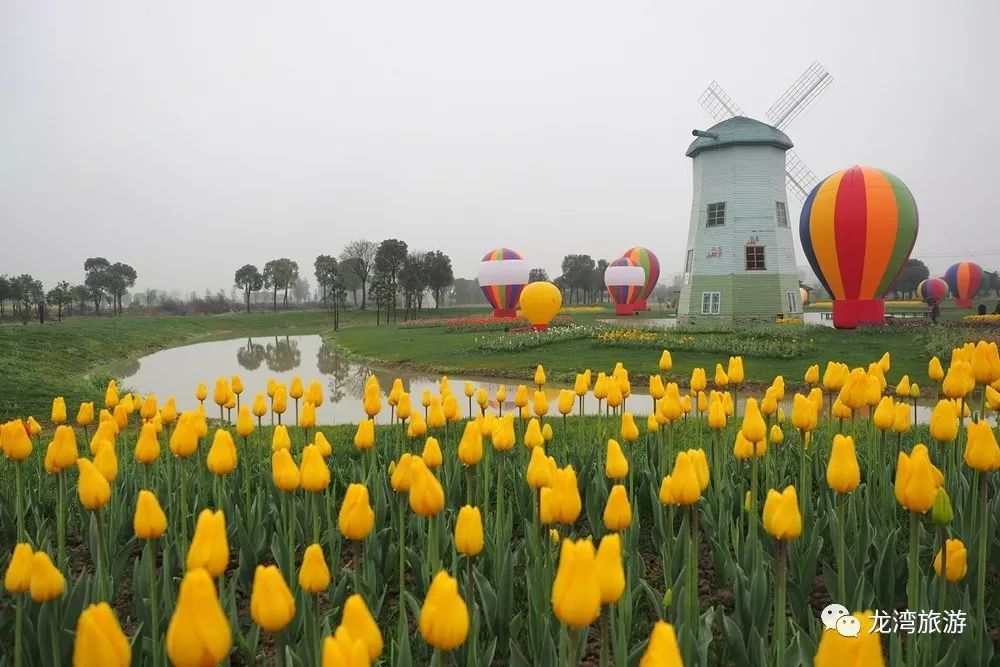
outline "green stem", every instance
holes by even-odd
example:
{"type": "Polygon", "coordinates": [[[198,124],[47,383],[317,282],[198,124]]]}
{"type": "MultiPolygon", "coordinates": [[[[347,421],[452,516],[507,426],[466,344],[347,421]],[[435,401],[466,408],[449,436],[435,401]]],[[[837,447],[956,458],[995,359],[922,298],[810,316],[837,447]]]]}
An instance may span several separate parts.
{"type": "Polygon", "coordinates": [[[59,566],[63,572],[67,572],[66,539],[66,520],[65,497],[65,479],[64,472],[60,471],[57,476],[57,541],[58,543],[57,550],[59,566]]]}
{"type": "Polygon", "coordinates": [[[604,607],[601,612],[600,619],[600,654],[599,661],[600,667],[608,667],[609,663],[609,636],[608,621],[609,607],[604,607]]]}
{"type": "Polygon", "coordinates": [[[404,628],[404,604],[403,595],[405,591],[405,536],[406,532],[405,515],[406,500],[401,493],[399,496],[399,517],[398,540],[399,551],[398,558],[399,582],[398,586],[399,592],[398,603],[400,623],[400,627],[404,628]]]}
{"type": "Polygon", "coordinates": [[[312,493],[311,511],[312,517],[312,542],[316,544],[320,542],[320,493],[312,493]]]}
{"type": "Polygon", "coordinates": [[[151,625],[151,640],[153,659],[153,666],[157,667],[160,661],[158,644],[159,642],[159,605],[157,599],[157,571],[155,559],[156,557],[156,542],[155,538],[148,541],[149,553],[150,599],[151,625]]]}
{"type": "Polygon", "coordinates": [[[15,628],[14,667],[21,667],[23,663],[23,615],[24,593],[16,594],[15,628]]]}
{"type": "Polygon", "coordinates": [[[845,574],[845,529],[844,506],[844,495],[839,493],[836,497],[837,539],[836,546],[837,568],[837,603],[847,606],[845,574]]]}
{"type": "Polygon", "coordinates": [[[23,491],[22,470],[23,464],[20,460],[14,463],[15,470],[16,488],[15,492],[16,502],[16,515],[17,541],[24,544],[27,540],[25,531],[23,505],[23,491]]]}
{"type": "Polygon", "coordinates": [[[187,489],[186,460],[182,458],[178,463],[180,480],[180,507],[181,541],[181,549],[180,558],[185,559],[187,554],[188,548],[187,515],[187,489]]]}
{"type": "Polygon", "coordinates": [[[61,667],[62,661],[62,657],[60,647],[60,617],[59,608],[60,600],[56,599],[51,602],[52,607],[51,638],[52,657],[54,667],[61,667]]]}
{"type": "Polygon", "coordinates": [[[747,540],[751,551],[751,555],[752,571],[756,571],[758,563],[758,551],[756,547],[757,537],[757,501],[759,493],[758,490],[758,458],[754,452],[751,461],[751,493],[747,540]]]}
{"type": "Polygon", "coordinates": [[[495,547],[500,548],[500,540],[504,523],[504,505],[505,473],[504,467],[505,461],[505,453],[498,451],[497,462],[497,505],[495,525],[495,547]]]}
{"type": "Polygon", "coordinates": [[[776,545],[775,580],[774,642],[775,646],[775,665],[785,665],[784,659],[786,643],[785,634],[786,619],[787,549],[787,543],[780,539],[776,545]]]}
{"type": "Polygon", "coordinates": [[[982,471],[978,471],[980,491],[980,524],[978,548],[977,585],[977,608],[981,632],[984,636],[987,631],[985,609],[985,590],[986,568],[987,544],[990,540],[990,535],[987,531],[988,527],[988,496],[987,475],[982,471]]]}
{"type": "Polygon", "coordinates": [[[697,505],[692,503],[689,507],[688,540],[688,568],[689,572],[688,587],[688,622],[690,626],[689,638],[690,644],[688,654],[690,663],[694,664],[697,656],[699,615],[698,587],[698,571],[699,567],[698,558],[697,538],[698,522],[697,505]]]}
{"type": "Polygon", "coordinates": [[[98,581],[98,598],[102,601],[108,601],[106,582],[106,576],[104,564],[105,539],[101,508],[97,508],[94,515],[98,534],[95,568],[98,581]]]}
{"type": "Polygon", "coordinates": [[[354,590],[355,593],[360,594],[360,577],[359,573],[360,567],[360,540],[354,540],[352,543],[352,570],[354,590]]]}
{"type": "MultiPolygon", "coordinates": [[[[910,538],[908,560],[908,609],[916,613],[919,609],[919,593],[918,589],[919,581],[918,577],[919,571],[918,553],[919,547],[919,515],[915,512],[909,512],[910,538]]],[[[915,635],[910,635],[907,645],[907,667],[915,667],[917,663],[916,643],[915,635]]]]}
{"type": "Polygon", "coordinates": [[[946,609],[947,599],[947,527],[941,526],[939,531],[941,544],[941,578],[939,592],[939,603],[938,608],[943,610],[946,609]]]}
{"type": "Polygon", "coordinates": [[[800,456],[799,479],[799,509],[800,515],[805,521],[806,515],[806,483],[808,456],[806,445],[806,437],[807,435],[805,430],[800,430],[800,439],[801,443],[800,456]]]}

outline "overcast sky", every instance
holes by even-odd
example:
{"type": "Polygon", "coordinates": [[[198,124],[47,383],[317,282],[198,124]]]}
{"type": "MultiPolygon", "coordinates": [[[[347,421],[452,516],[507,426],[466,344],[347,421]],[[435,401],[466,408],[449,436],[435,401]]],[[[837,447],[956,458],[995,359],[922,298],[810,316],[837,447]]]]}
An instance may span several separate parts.
{"type": "MultiPolygon", "coordinates": [[[[0,274],[30,272],[50,286],[59,279],[82,282],[84,257],[99,255],[133,264],[139,274],[138,288],[229,289],[237,267],[287,255],[311,278],[316,253],[337,254],[349,239],[400,237],[416,250],[441,249],[452,257],[456,276],[473,277],[482,254],[495,245],[511,246],[555,276],[563,254],[578,252],[611,259],[633,244],[646,245],[658,253],[666,275],[682,269],[691,198],[690,131],[712,124],[696,100],[710,80],[717,79],[749,115],[760,116],[813,60],[821,61],[836,79],[823,99],[787,129],[799,155],[820,177],[857,162],[890,170],[908,184],[918,202],[921,226],[914,253],[938,272],[955,260],[971,258],[992,269],[1000,266],[997,213],[1000,85],[1000,1],[938,2],[696,2],[482,1],[188,2],[1,0],[0,10],[0,274]]],[[[789,198],[796,220],[799,201],[789,198]]]]}

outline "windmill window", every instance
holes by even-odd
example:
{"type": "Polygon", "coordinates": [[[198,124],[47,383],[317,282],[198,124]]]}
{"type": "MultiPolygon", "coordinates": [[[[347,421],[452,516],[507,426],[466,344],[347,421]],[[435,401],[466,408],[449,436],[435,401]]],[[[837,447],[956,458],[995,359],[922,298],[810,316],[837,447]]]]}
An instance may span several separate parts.
{"type": "Polygon", "coordinates": [[[702,304],[701,313],[704,315],[716,315],[720,314],[721,306],[721,292],[702,292],[702,304]]]}
{"type": "Polygon", "coordinates": [[[693,261],[694,250],[690,248],[687,252],[685,267],[685,273],[690,273],[692,269],[693,261]]]}
{"type": "Polygon", "coordinates": [[[765,250],[764,246],[756,245],[749,245],[745,247],[746,271],[761,271],[766,270],[765,259],[765,250]]]}
{"type": "Polygon", "coordinates": [[[788,309],[790,313],[796,313],[798,310],[798,299],[796,299],[796,293],[789,291],[786,294],[788,309]]]}
{"type": "Polygon", "coordinates": [[[787,214],[787,208],[785,202],[778,201],[775,203],[776,209],[776,213],[777,225],[780,227],[787,227],[789,226],[787,214]]]}
{"type": "Polygon", "coordinates": [[[708,205],[707,212],[707,227],[723,226],[725,223],[725,202],[709,203],[708,205]]]}

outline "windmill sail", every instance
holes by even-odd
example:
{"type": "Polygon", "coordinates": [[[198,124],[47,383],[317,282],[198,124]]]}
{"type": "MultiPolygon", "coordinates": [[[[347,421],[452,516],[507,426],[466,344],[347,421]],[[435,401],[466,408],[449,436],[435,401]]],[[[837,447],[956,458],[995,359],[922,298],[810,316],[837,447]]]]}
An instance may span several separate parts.
{"type": "Polygon", "coordinates": [[[815,103],[833,81],[833,77],[817,60],[808,68],[772,106],[765,115],[771,125],[779,129],[783,129],[815,103]]]}

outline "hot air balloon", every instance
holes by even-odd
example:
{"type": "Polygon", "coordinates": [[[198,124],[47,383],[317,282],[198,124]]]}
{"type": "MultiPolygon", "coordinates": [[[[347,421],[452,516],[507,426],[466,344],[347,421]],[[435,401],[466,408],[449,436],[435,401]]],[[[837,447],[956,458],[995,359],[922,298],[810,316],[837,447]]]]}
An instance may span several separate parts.
{"type": "Polygon", "coordinates": [[[518,302],[529,277],[529,267],[518,251],[507,248],[497,248],[487,253],[480,263],[478,275],[480,287],[485,297],[494,310],[494,317],[515,317],[518,302]]]}
{"type": "Polygon", "coordinates": [[[945,272],[944,279],[947,283],[958,307],[965,308],[972,308],[972,301],[981,285],[982,271],[980,266],[971,262],[961,262],[953,265],[945,272]]]}
{"type": "Polygon", "coordinates": [[[646,272],[632,260],[625,257],[621,257],[611,262],[605,271],[604,278],[606,287],[615,305],[615,315],[633,315],[637,308],[637,301],[646,283],[646,272]]]}
{"type": "Polygon", "coordinates": [[[542,281],[526,284],[521,294],[521,309],[525,317],[533,326],[537,330],[544,330],[558,312],[561,306],[562,298],[560,290],[553,283],[542,281]]]}
{"type": "Polygon", "coordinates": [[[915,200],[905,184],[889,172],[871,167],[854,166],[827,177],[814,188],[804,203],[800,218],[800,237],[804,252],[813,270],[833,299],[833,323],[836,328],[854,328],[860,323],[884,323],[884,304],[882,297],[894,281],[908,258],[915,242],[919,224],[915,200]]]}
{"type": "Polygon", "coordinates": [[[800,294],[801,304],[803,308],[809,304],[810,298],[810,294],[808,290],[804,287],[800,287],[800,294]]]}
{"type": "Polygon", "coordinates": [[[919,283],[917,287],[916,292],[919,298],[930,306],[941,303],[948,296],[949,290],[948,284],[940,278],[930,278],[919,283]]]}
{"type": "Polygon", "coordinates": [[[622,257],[632,260],[634,264],[642,268],[645,273],[645,282],[643,288],[635,302],[634,310],[649,310],[647,300],[656,286],[660,275],[660,268],[658,259],[654,253],[646,248],[637,246],[622,252],[622,257]]]}

